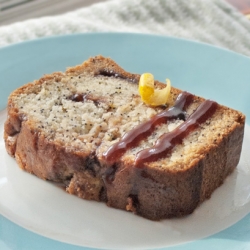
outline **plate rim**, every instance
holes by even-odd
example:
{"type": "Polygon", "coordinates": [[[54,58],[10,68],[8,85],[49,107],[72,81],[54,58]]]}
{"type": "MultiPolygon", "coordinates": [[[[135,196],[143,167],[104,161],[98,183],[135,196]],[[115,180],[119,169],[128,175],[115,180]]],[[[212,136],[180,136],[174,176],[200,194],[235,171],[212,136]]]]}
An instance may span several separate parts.
{"type": "Polygon", "coordinates": [[[81,33],[79,32],[68,34],[51,35],[47,36],[34,38],[27,40],[19,41],[11,44],[5,45],[0,47],[0,52],[5,49],[10,49],[17,46],[22,46],[26,44],[32,43],[41,42],[48,40],[61,39],[73,37],[84,36],[103,36],[101,35],[108,36],[134,36],[149,37],[153,37],[161,39],[167,39],[196,44],[198,45],[205,46],[230,53],[237,56],[241,56],[242,57],[250,60],[250,57],[247,56],[238,52],[232,50],[228,48],[213,44],[202,41],[195,40],[190,38],[178,37],[170,35],[166,35],[147,33],[125,32],[103,32],[97,31],[99,32],[89,32],[81,33]]]}

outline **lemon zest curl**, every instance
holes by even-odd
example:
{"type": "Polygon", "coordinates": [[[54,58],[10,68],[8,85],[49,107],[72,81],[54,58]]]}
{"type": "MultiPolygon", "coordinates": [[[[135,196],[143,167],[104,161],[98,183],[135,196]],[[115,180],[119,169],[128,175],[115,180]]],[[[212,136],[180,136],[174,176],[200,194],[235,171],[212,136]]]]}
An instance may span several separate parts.
{"type": "Polygon", "coordinates": [[[154,76],[150,73],[145,73],[141,75],[139,82],[139,93],[143,102],[151,106],[158,106],[168,104],[171,98],[171,92],[170,94],[171,88],[171,83],[169,79],[166,79],[166,84],[168,85],[164,88],[160,89],[156,89],[154,83],[154,76]]]}

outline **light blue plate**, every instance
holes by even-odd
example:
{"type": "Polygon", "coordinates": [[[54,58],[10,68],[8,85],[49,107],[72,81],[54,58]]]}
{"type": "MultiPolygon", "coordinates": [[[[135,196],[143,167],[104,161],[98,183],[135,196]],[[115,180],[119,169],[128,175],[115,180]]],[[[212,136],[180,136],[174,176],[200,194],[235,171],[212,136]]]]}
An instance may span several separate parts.
{"type": "MultiPolygon", "coordinates": [[[[94,34],[86,34],[62,36],[43,39],[22,43],[0,49],[0,111],[6,107],[7,99],[12,90],[45,74],[57,71],[64,71],[66,67],[81,63],[89,57],[100,54],[110,57],[128,71],[137,73],[150,72],[154,74],[155,78],[163,82],[166,78],[170,78],[173,86],[214,100],[241,111],[247,115],[247,123],[250,124],[250,58],[225,50],[199,43],[174,38],[148,35],[109,33],[96,33],[94,34]]],[[[49,249],[72,250],[87,249],[55,241],[33,233],[16,225],[0,215],[0,250],[6,250],[49,249]]],[[[226,230],[204,239],[178,246],[167,248],[169,250],[177,250],[224,249],[250,249],[250,213],[245,218],[226,230]]]]}

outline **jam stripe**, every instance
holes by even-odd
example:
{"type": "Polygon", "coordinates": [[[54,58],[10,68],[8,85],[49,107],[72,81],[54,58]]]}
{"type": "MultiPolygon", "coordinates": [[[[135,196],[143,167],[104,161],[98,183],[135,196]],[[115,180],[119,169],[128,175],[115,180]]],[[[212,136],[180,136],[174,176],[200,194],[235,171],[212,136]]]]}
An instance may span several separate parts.
{"type": "Polygon", "coordinates": [[[143,167],[145,162],[151,162],[167,156],[176,145],[181,144],[184,138],[191,132],[197,128],[214,114],[218,106],[217,103],[210,100],[207,100],[201,103],[194,113],[191,114],[188,119],[171,132],[164,134],[158,139],[153,147],[142,150],[137,153],[135,161],[135,166],[139,168],[143,167]]]}

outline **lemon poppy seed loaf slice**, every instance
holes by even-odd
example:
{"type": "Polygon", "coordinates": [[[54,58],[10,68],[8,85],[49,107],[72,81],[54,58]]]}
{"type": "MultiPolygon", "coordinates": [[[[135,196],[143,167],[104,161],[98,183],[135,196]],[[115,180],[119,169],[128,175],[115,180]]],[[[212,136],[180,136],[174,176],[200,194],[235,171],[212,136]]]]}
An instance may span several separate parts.
{"type": "MultiPolygon", "coordinates": [[[[143,103],[138,92],[139,75],[126,72],[111,59],[98,56],[89,59],[81,65],[69,69],[64,73],[55,73],[23,86],[12,93],[8,101],[8,117],[5,123],[4,139],[8,153],[14,157],[21,168],[43,179],[63,184],[68,192],[81,198],[105,202],[110,206],[130,211],[147,218],[154,220],[190,214],[202,201],[210,197],[212,193],[236,167],[239,160],[243,138],[245,117],[242,113],[186,92],[171,88],[171,100],[169,104],[156,107],[152,107],[143,103]]],[[[155,81],[156,87],[160,89],[166,85],[155,81]]]]}

